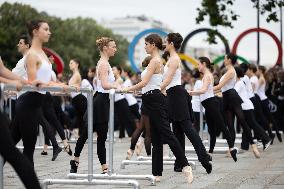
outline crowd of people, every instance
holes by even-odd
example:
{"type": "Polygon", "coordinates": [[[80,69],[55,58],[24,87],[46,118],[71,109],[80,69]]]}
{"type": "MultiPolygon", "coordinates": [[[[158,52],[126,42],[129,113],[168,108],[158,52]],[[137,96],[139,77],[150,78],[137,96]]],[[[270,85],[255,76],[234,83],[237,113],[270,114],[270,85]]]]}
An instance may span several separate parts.
{"type": "Polygon", "coordinates": [[[88,137],[87,122],[87,99],[84,93],[79,92],[73,92],[67,97],[57,96],[45,91],[33,91],[24,92],[20,91],[22,85],[32,85],[36,87],[51,86],[56,86],[64,88],[88,88],[95,91],[93,99],[93,129],[97,136],[97,153],[101,166],[101,173],[108,173],[105,142],[107,138],[109,117],[109,89],[116,89],[119,93],[115,94],[115,124],[121,138],[125,138],[125,130],[132,143],[126,153],[126,159],[131,159],[135,151],[138,156],[144,143],[147,156],[152,156],[152,172],[157,182],[161,181],[163,170],[163,144],[168,144],[176,159],[174,166],[174,171],[183,172],[188,183],[193,182],[193,173],[185,154],[185,139],[189,139],[195,150],[199,161],[209,175],[212,171],[212,157],[216,143],[216,138],[222,133],[228,144],[228,156],[237,162],[237,152],[246,152],[251,147],[255,158],[260,158],[261,154],[256,143],[261,143],[265,152],[273,142],[275,137],[274,130],[278,141],[282,142],[281,132],[284,128],[284,70],[277,65],[268,70],[263,66],[257,66],[253,64],[238,63],[236,55],[229,53],[225,55],[223,66],[217,66],[212,64],[209,57],[198,57],[198,68],[191,71],[184,71],[178,52],[184,38],[178,33],[169,33],[164,40],[158,34],[151,34],[145,37],[145,50],[148,55],[141,64],[144,69],[142,73],[133,73],[128,69],[118,66],[111,67],[109,61],[115,54],[117,50],[115,41],[107,36],[97,39],[96,44],[100,52],[100,59],[93,68],[89,68],[88,72],[81,73],[80,68],[82,64],[77,58],[71,59],[69,63],[70,77],[66,79],[52,70],[52,58],[47,57],[42,48],[48,41],[51,35],[48,23],[42,20],[35,20],[28,23],[29,36],[21,36],[18,45],[18,50],[23,56],[12,71],[7,69],[0,59],[0,82],[16,85],[19,90],[11,102],[12,119],[8,120],[4,112],[1,112],[0,152],[6,161],[12,164],[27,188],[40,188],[34,169],[34,153],[39,127],[43,128],[45,139],[45,144],[41,155],[48,155],[47,146],[51,144],[53,148],[52,161],[55,161],[59,153],[65,151],[68,155],[73,157],[70,161],[70,173],[77,173],[79,166],[81,152],[88,137]],[[204,129],[198,118],[203,106],[206,123],[210,137],[209,151],[207,151],[199,135],[199,131],[204,129]],[[69,143],[70,135],[79,130],[75,147],[73,152],[69,143]],[[240,151],[235,146],[236,132],[242,132],[242,141],[240,151]],[[24,147],[23,155],[14,147],[21,139],[24,147]],[[56,137],[56,131],[63,142],[63,148],[59,147],[56,137]],[[237,129],[234,125],[235,117],[237,118],[237,129]],[[143,94],[138,97],[133,95],[139,93],[143,94]]]}

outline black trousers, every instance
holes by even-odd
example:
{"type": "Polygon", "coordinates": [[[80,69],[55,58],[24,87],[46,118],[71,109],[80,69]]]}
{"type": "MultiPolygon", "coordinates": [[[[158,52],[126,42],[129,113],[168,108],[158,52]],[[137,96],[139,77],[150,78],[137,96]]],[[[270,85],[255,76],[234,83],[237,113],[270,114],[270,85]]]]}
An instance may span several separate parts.
{"type": "Polygon", "coordinates": [[[200,129],[202,129],[203,132],[203,128],[201,128],[200,127],[200,112],[193,112],[194,120],[194,126],[198,134],[200,131],[200,129]]]}
{"type": "Polygon", "coordinates": [[[37,177],[32,164],[25,156],[20,153],[20,152],[15,146],[14,142],[13,142],[11,134],[8,127],[8,119],[4,114],[0,113],[0,153],[4,160],[11,164],[19,176],[23,183],[26,188],[31,189],[39,189],[41,188],[37,177]]]}
{"type": "Polygon", "coordinates": [[[215,96],[211,98],[209,98],[201,102],[203,107],[205,108],[205,114],[206,120],[208,127],[208,131],[210,135],[210,144],[209,153],[213,153],[216,142],[216,128],[219,127],[222,132],[223,132],[224,136],[227,141],[229,148],[233,148],[234,146],[234,142],[230,132],[229,131],[225,124],[223,117],[219,108],[219,104],[215,96]]]}
{"type": "Polygon", "coordinates": [[[121,138],[125,137],[125,128],[129,137],[130,136],[131,137],[133,132],[134,132],[136,126],[128,105],[128,103],[126,99],[122,99],[118,101],[116,101],[114,107],[115,117],[117,118],[119,125],[119,129],[120,133],[119,134],[119,138],[121,138]]]}
{"type": "Polygon", "coordinates": [[[44,116],[49,123],[49,124],[55,128],[59,135],[61,139],[61,140],[65,140],[66,138],[64,131],[64,129],[57,117],[53,103],[53,99],[50,93],[46,93],[46,96],[45,94],[42,108],[44,115],[44,116]]]}
{"type": "Polygon", "coordinates": [[[158,90],[154,90],[142,95],[142,103],[146,110],[149,117],[151,128],[151,136],[153,148],[152,149],[152,174],[155,176],[162,176],[163,166],[163,142],[167,143],[178,161],[180,162],[181,167],[189,165],[182,148],[179,142],[173,133],[170,128],[167,111],[167,105],[166,107],[167,100],[165,96],[158,90]]]}
{"type": "Polygon", "coordinates": [[[84,125],[84,115],[87,109],[87,99],[84,95],[80,94],[71,99],[72,104],[75,110],[75,118],[72,124],[72,128],[79,128],[81,129],[84,125]]]}
{"type": "MultiPolygon", "coordinates": [[[[264,114],[260,99],[258,99],[260,98],[255,96],[255,97],[250,98],[250,99],[252,102],[254,106],[254,111],[256,119],[264,129],[268,131],[270,137],[272,134],[272,130],[269,125],[269,123],[265,115],[264,114]]],[[[258,138],[260,137],[258,136],[257,136],[258,138]]]]}
{"type": "MultiPolygon", "coordinates": [[[[104,94],[100,93],[94,97],[93,110],[94,120],[93,129],[94,133],[96,131],[98,136],[97,139],[97,154],[101,165],[106,164],[106,150],[105,143],[107,138],[108,126],[108,122],[107,118],[109,113],[109,98],[108,94],[104,94]],[[98,119],[101,117],[105,117],[102,121],[98,119]]],[[[76,143],[74,156],[76,157],[80,157],[80,153],[81,153],[85,143],[88,138],[88,132],[87,119],[88,115],[86,110],[86,112],[84,118],[84,122],[85,126],[82,129],[82,130],[81,134],[76,143]]]]}
{"type": "Polygon", "coordinates": [[[131,113],[134,119],[136,119],[140,120],[141,116],[139,112],[139,106],[137,102],[136,104],[129,106],[130,110],[131,113]]]}
{"type": "MultiPolygon", "coordinates": [[[[200,137],[193,126],[191,121],[188,119],[186,120],[173,122],[173,132],[179,141],[181,145],[183,148],[183,153],[185,153],[185,134],[192,144],[195,150],[198,157],[198,159],[201,163],[205,163],[209,161],[209,155],[208,155],[200,137]]],[[[180,162],[177,160],[176,159],[175,166],[176,167],[180,167],[180,162]]]]}
{"type": "Polygon", "coordinates": [[[39,114],[42,103],[43,98],[43,94],[42,94],[35,92],[26,92],[20,96],[16,102],[16,106],[15,117],[13,121],[12,122],[12,136],[16,144],[22,139],[24,147],[23,154],[27,156],[27,157],[33,165],[34,164],[33,157],[34,152],[37,139],[38,130],[39,124],[39,114]]]}
{"type": "Polygon", "coordinates": [[[261,100],[261,104],[264,114],[267,119],[273,126],[273,127],[278,134],[279,131],[279,127],[277,123],[273,117],[272,114],[269,109],[269,100],[267,99],[263,100],[261,100]]]}
{"type": "MultiPolygon", "coordinates": [[[[270,140],[269,136],[267,135],[264,129],[260,126],[256,120],[254,110],[243,110],[245,118],[249,126],[254,132],[257,136],[259,136],[262,141],[266,143],[270,140]]],[[[249,149],[249,142],[248,140],[245,132],[243,132],[242,136],[242,140],[241,147],[242,149],[247,150],[249,149]]]]}

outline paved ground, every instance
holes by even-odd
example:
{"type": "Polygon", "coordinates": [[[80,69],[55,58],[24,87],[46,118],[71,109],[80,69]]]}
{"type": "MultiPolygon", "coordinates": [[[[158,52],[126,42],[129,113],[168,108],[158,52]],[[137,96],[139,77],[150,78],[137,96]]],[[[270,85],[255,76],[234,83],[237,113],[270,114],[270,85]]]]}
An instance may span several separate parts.
{"type": "MultiPolygon", "coordinates": [[[[155,186],[151,186],[149,182],[145,181],[139,181],[141,188],[146,189],[162,188],[163,189],[181,189],[188,188],[229,189],[233,188],[240,189],[258,189],[262,188],[279,189],[284,189],[284,144],[275,140],[275,144],[271,146],[267,152],[261,153],[261,159],[255,159],[251,151],[242,154],[238,154],[238,162],[234,163],[232,159],[226,158],[224,154],[213,154],[213,173],[208,176],[202,166],[198,162],[196,170],[194,170],[194,181],[190,187],[187,184],[182,174],[173,172],[173,166],[169,165],[165,165],[162,180],[163,181],[155,186]]],[[[55,162],[50,161],[52,152],[50,150],[48,156],[40,156],[40,150],[35,151],[35,166],[37,174],[41,181],[44,179],[59,178],[65,178],[70,169],[69,164],[71,157],[64,152],[61,153],[55,162]]],[[[121,161],[125,158],[127,150],[129,146],[129,139],[127,138],[120,142],[115,142],[114,161],[114,167],[116,172],[122,174],[151,174],[151,165],[130,165],[126,166],[126,169],[120,169],[121,161]]],[[[7,164],[4,168],[4,181],[5,189],[17,189],[24,188],[11,166],[7,164]]],[[[87,188],[85,189],[94,188],[102,189],[107,188],[129,188],[127,187],[101,186],[91,186],[53,185],[48,188],[87,188]]],[[[79,173],[87,173],[87,144],[83,151],[79,169],[79,173]]],[[[94,149],[94,169],[95,173],[100,173],[100,168],[96,154],[96,143],[94,149]]],[[[189,156],[195,156],[194,154],[188,155],[189,156]]],[[[74,143],[71,148],[74,149],[74,143]]]]}

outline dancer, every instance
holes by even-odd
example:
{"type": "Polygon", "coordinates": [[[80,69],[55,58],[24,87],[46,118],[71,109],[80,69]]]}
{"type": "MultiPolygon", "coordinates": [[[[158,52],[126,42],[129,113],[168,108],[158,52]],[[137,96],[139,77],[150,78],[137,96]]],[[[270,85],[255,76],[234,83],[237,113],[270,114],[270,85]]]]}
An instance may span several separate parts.
{"type": "Polygon", "coordinates": [[[156,177],[156,181],[160,181],[162,175],[163,167],[163,142],[167,143],[170,147],[174,154],[180,164],[182,171],[186,176],[188,183],[191,183],[193,180],[192,170],[188,163],[181,146],[174,134],[172,132],[169,125],[167,113],[166,98],[161,92],[160,86],[162,82],[163,76],[163,67],[162,60],[159,54],[159,50],[162,50],[162,40],[160,36],[156,34],[149,34],[145,39],[145,49],[147,54],[151,54],[152,58],[149,64],[146,68],[141,75],[142,81],[133,86],[129,87],[123,89],[124,92],[135,91],[142,88],[142,101],[143,107],[149,117],[150,121],[151,129],[151,138],[153,147],[152,152],[152,174],[156,177]]]}
{"type": "MultiPolygon", "coordinates": [[[[115,42],[113,39],[106,37],[102,37],[96,41],[97,46],[100,52],[100,58],[97,64],[96,71],[96,81],[97,91],[96,95],[94,99],[93,108],[93,125],[94,131],[96,131],[98,136],[97,139],[97,152],[99,160],[101,164],[102,170],[103,173],[107,173],[108,169],[106,162],[106,151],[105,144],[107,137],[108,128],[109,112],[109,89],[117,89],[119,86],[115,83],[115,79],[111,67],[109,63],[109,58],[114,56],[117,50],[115,42]]],[[[81,152],[88,137],[88,131],[87,126],[85,126],[76,144],[74,156],[74,159],[70,161],[71,168],[69,173],[76,173],[78,168],[79,163],[79,159],[81,152]]],[[[87,120],[84,120],[85,124],[87,124],[87,120]]],[[[87,116],[84,117],[87,118],[87,116]]]]}
{"type": "Polygon", "coordinates": [[[243,130],[248,138],[250,144],[251,144],[253,152],[256,158],[259,158],[259,152],[255,143],[254,143],[251,131],[246,121],[242,110],[241,105],[243,101],[242,100],[239,96],[234,88],[236,81],[237,76],[234,68],[233,65],[235,65],[237,61],[237,56],[231,53],[230,53],[225,56],[224,63],[226,70],[225,74],[221,77],[219,84],[213,88],[214,91],[218,91],[220,90],[222,91],[223,99],[223,103],[225,115],[225,119],[233,139],[233,144],[235,140],[235,138],[234,117],[236,115],[243,129],[243,130]]]}
{"type": "Polygon", "coordinates": [[[230,133],[224,122],[223,117],[221,113],[221,110],[218,108],[219,104],[217,100],[214,95],[213,88],[214,79],[212,74],[210,70],[212,69],[210,60],[206,57],[201,57],[199,58],[198,67],[199,71],[203,74],[202,83],[202,87],[198,90],[192,91],[188,91],[190,95],[200,95],[200,99],[201,103],[205,110],[206,121],[208,126],[208,131],[210,135],[210,144],[209,153],[213,153],[216,142],[216,130],[218,126],[221,129],[228,144],[231,156],[236,163],[237,159],[237,151],[234,147],[234,143],[230,133]]]}
{"type": "MultiPolygon", "coordinates": [[[[198,158],[202,165],[206,170],[209,175],[212,170],[212,165],[208,162],[212,159],[210,155],[208,155],[200,137],[193,126],[191,120],[191,114],[190,116],[191,109],[191,105],[189,108],[189,104],[191,104],[188,93],[181,85],[181,61],[177,53],[177,52],[180,47],[183,40],[182,36],[178,33],[169,33],[166,38],[166,44],[165,51],[169,52],[170,55],[164,68],[164,74],[163,81],[161,85],[161,90],[166,90],[168,102],[169,117],[173,127],[173,132],[183,148],[185,154],[185,134],[192,144],[197,154],[198,158]]],[[[174,170],[181,172],[180,164],[176,159],[174,170]]]]}

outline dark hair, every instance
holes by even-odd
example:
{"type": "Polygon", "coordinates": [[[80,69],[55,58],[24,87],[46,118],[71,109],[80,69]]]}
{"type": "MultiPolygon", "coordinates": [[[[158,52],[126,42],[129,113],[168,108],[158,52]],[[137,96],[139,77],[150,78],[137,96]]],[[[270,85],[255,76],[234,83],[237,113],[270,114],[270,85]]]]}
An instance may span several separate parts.
{"type": "Polygon", "coordinates": [[[142,62],[142,67],[147,67],[150,62],[152,58],[152,56],[147,56],[142,62]]]}
{"type": "Polygon", "coordinates": [[[240,78],[244,77],[244,70],[239,66],[234,66],[236,73],[238,78],[240,78]]]}
{"type": "Polygon", "coordinates": [[[228,60],[229,58],[234,66],[237,61],[237,56],[236,55],[232,53],[228,53],[226,56],[228,60]]]}
{"type": "Polygon", "coordinates": [[[209,59],[210,58],[204,57],[200,57],[198,58],[199,60],[202,64],[205,63],[206,67],[210,70],[214,69],[213,68],[211,63],[209,59]]]}
{"type": "Polygon", "coordinates": [[[251,63],[248,67],[248,69],[253,71],[253,73],[256,73],[257,72],[257,68],[256,65],[252,64],[251,63]]]}
{"type": "Polygon", "coordinates": [[[162,58],[166,61],[168,61],[168,59],[170,55],[168,51],[166,51],[162,54],[162,58]]]}
{"type": "Polygon", "coordinates": [[[28,22],[27,25],[28,32],[31,38],[33,38],[33,30],[38,30],[40,27],[42,23],[47,23],[46,21],[42,20],[32,20],[28,22]]]}
{"type": "Polygon", "coordinates": [[[198,69],[196,68],[192,70],[192,77],[196,79],[200,78],[200,73],[198,69]]]}
{"type": "Polygon", "coordinates": [[[119,66],[118,68],[117,66],[117,70],[119,71],[120,75],[124,69],[123,68],[119,66]]]}
{"type": "Polygon", "coordinates": [[[266,67],[264,66],[260,66],[259,64],[258,69],[262,71],[263,75],[266,71],[266,67]]]}
{"type": "Polygon", "coordinates": [[[155,44],[155,45],[159,50],[163,50],[163,46],[162,43],[163,45],[162,38],[157,34],[152,34],[148,35],[145,39],[145,41],[150,43],[151,44],[155,44]]]}
{"type": "Polygon", "coordinates": [[[244,73],[246,73],[247,69],[248,71],[249,65],[247,63],[243,63],[239,65],[240,67],[241,68],[242,68],[244,73]]]}
{"type": "Polygon", "coordinates": [[[176,50],[178,50],[181,46],[183,39],[183,37],[178,33],[169,33],[167,36],[167,40],[170,44],[172,42],[176,50]]]}
{"type": "Polygon", "coordinates": [[[73,59],[72,59],[78,66],[78,70],[80,68],[80,64],[81,64],[79,59],[75,58],[73,59]]]}
{"type": "Polygon", "coordinates": [[[19,39],[19,40],[23,39],[25,44],[30,46],[29,47],[30,49],[31,45],[31,41],[29,36],[27,35],[21,35],[19,39]]]}

